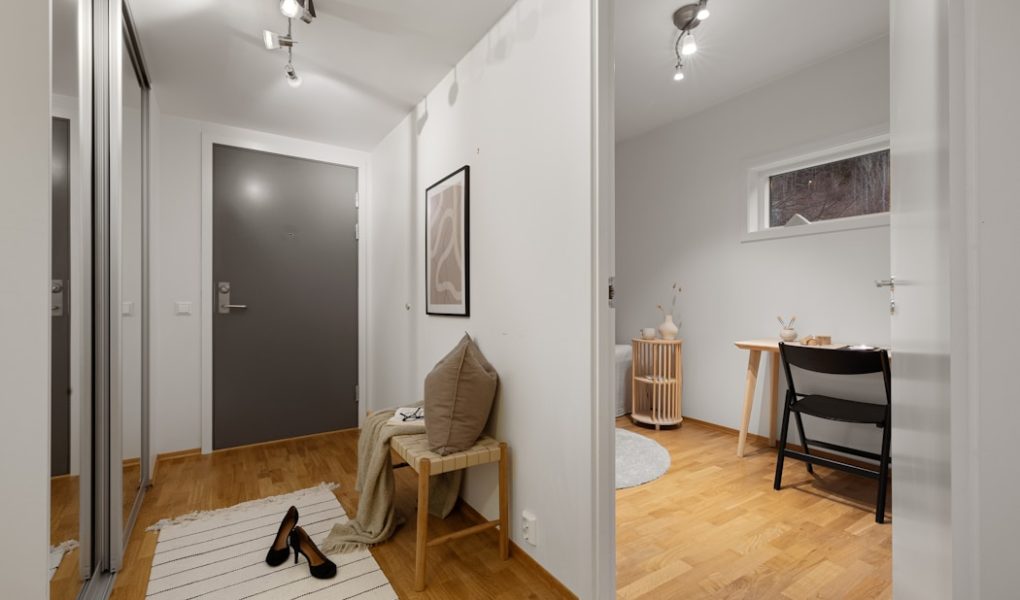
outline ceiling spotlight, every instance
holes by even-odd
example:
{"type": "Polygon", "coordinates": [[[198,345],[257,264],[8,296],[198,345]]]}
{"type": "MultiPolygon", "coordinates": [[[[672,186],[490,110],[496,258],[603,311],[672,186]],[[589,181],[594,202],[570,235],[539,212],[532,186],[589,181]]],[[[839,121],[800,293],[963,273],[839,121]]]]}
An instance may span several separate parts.
{"type": "Polygon", "coordinates": [[[302,83],[302,78],[297,73],[292,64],[288,63],[285,67],[285,74],[287,82],[292,88],[298,88],[302,83]]]}
{"type": "Polygon", "coordinates": [[[682,65],[677,64],[673,78],[674,81],[681,81],[685,78],[685,74],[684,74],[682,65]]]}
{"type": "Polygon", "coordinates": [[[283,15],[289,19],[301,18],[305,23],[311,23],[313,19],[317,16],[316,13],[313,0],[281,0],[280,5],[280,10],[283,15]]]}
{"type": "Polygon", "coordinates": [[[702,8],[697,12],[696,17],[699,21],[703,21],[708,19],[711,15],[710,11],[706,8],[702,8]]]}
{"type": "Polygon", "coordinates": [[[683,36],[683,40],[681,46],[680,53],[685,56],[689,56],[697,52],[698,49],[696,41],[692,33],[686,32],[683,36]]]}
{"type": "Polygon", "coordinates": [[[281,34],[267,30],[263,30],[263,39],[264,45],[267,50],[274,50],[279,49],[282,47],[292,47],[295,43],[290,35],[285,34],[281,34]]]}
{"type": "Polygon", "coordinates": [[[281,0],[280,5],[280,12],[286,17],[291,19],[303,16],[304,8],[297,0],[281,0]]]}

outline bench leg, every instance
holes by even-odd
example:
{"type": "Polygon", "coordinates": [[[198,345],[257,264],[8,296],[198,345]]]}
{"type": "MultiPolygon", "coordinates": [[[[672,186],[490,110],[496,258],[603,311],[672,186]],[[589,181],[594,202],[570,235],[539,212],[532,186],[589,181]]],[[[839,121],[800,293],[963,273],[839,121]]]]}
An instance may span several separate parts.
{"type": "Polygon", "coordinates": [[[429,459],[421,459],[419,467],[418,494],[417,523],[416,534],[415,591],[421,591],[425,590],[426,568],[426,563],[429,496],[430,464],[429,459]]]}
{"type": "Polygon", "coordinates": [[[509,555],[509,466],[508,447],[506,443],[500,443],[499,480],[499,546],[500,556],[502,560],[507,560],[509,555]]]}

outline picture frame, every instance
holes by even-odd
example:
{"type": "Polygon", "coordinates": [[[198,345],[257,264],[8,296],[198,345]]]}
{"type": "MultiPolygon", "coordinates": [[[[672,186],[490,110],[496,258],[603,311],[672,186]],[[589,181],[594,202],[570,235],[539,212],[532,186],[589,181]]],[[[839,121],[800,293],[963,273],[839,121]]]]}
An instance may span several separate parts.
{"type": "Polygon", "coordinates": [[[425,273],[426,315],[470,317],[470,210],[470,167],[465,165],[425,189],[425,273]]]}

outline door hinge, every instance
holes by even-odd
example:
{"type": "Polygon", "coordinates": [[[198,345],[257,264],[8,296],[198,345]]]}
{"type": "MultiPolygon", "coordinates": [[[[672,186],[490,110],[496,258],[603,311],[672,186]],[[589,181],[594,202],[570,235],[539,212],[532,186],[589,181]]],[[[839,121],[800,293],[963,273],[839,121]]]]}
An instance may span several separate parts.
{"type": "Polygon", "coordinates": [[[357,384],[355,384],[354,389],[354,396],[355,402],[357,405],[360,401],[360,386],[357,384]]]}
{"type": "Polygon", "coordinates": [[[356,223],[355,226],[355,238],[356,240],[360,240],[360,227],[358,223],[356,223]]]}
{"type": "Polygon", "coordinates": [[[615,308],[615,277],[609,277],[608,284],[608,304],[610,308],[615,308]]]}
{"type": "Polygon", "coordinates": [[[357,209],[361,208],[360,207],[360,194],[359,192],[355,192],[354,197],[354,207],[357,209]]]}

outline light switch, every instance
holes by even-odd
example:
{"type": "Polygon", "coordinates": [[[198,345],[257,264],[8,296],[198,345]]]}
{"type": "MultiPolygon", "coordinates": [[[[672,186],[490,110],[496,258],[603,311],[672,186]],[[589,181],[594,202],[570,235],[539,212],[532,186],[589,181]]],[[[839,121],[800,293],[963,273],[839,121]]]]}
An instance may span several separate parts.
{"type": "Polygon", "coordinates": [[[175,315],[188,315],[192,314],[192,302],[188,301],[176,301],[175,304],[175,315]]]}
{"type": "Polygon", "coordinates": [[[129,316],[133,315],[134,311],[134,301],[123,301],[122,304],[122,316],[129,316]]]}

